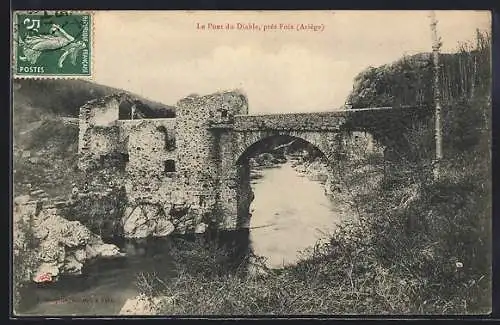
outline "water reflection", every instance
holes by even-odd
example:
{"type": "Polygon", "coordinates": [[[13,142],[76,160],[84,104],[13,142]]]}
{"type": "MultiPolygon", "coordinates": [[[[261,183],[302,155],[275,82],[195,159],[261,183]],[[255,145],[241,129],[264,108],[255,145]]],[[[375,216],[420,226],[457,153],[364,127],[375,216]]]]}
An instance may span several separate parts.
{"type": "Polygon", "coordinates": [[[291,161],[272,168],[260,169],[261,177],[256,178],[252,183],[255,198],[251,206],[252,218],[250,222],[252,247],[255,254],[266,257],[268,267],[277,268],[296,262],[300,255],[299,252],[313,245],[333,230],[340,220],[341,215],[337,207],[331,199],[325,195],[324,187],[320,182],[311,180],[307,176],[299,174],[292,166],[291,161]]]}

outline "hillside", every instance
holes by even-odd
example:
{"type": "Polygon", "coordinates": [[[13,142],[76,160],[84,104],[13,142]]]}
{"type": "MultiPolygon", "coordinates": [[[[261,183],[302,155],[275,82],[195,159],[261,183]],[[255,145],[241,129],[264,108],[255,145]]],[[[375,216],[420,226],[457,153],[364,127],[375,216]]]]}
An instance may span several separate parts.
{"type": "MultiPolygon", "coordinates": [[[[354,80],[353,89],[347,99],[348,103],[354,108],[408,105],[428,105],[433,103],[433,67],[431,53],[421,53],[411,56],[406,56],[394,62],[376,67],[369,67],[357,75],[354,80]]],[[[444,103],[462,98],[469,98],[475,95],[486,96],[489,89],[489,81],[481,77],[490,73],[488,64],[490,54],[486,49],[484,35],[478,35],[477,48],[472,50],[464,45],[457,53],[445,54],[440,54],[440,86],[441,98],[444,103]]]]}
{"type": "MultiPolygon", "coordinates": [[[[453,155],[471,150],[479,143],[481,134],[476,131],[488,129],[491,116],[489,104],[490,98],[490,85],[489,46],[486,40],[487,36],[479,34],[474,50],[469,46],[463,45],[456,54],[440,54],[440,89],[442,109],[443,131],[445,156],[452,158],[453,155]]],[[[433,65],[430,53],[422,53],[416,55],[404,57],[394,62],[377,67],[369,67],[355,77],[353,89],[347,100],[351,108],[359,108],[406,105],[415,106],[433,106],[433,65]]],[[[429,134],[424,137],[429,141],[428,146],[432,148],[433,134],[429,134]]]]}
{"type": "MultiPolygon", "coordinates": [[[[26,80],[15,80],[13,84],[13,114],[14,178],[14,195],[20,195],[29,191],[29,184],[35,189],[44,189],[49,195],[54,196],[66,193],[70,193],[71,185],[75,181],[76,175],[78,124],[77,118],[80,107],[88,101],[115,93],[124,92],[123,90],[81,80],[26,80]]],[[[125,91],[144,104],[139,107],[139,114],[147,118],[175,117],[175,107],[169,106],[146,99],[129,92],[125,91]]]]}

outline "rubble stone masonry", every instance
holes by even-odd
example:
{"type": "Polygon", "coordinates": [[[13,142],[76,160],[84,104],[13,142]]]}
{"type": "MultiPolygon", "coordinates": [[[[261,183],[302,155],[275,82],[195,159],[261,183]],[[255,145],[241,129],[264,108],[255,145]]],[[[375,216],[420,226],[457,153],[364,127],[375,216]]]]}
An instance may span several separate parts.
{"type": "Polygon", "coordinates": [[[127,237],[165,236],[170,233],[203,232],[210,224],[220,229],[232,229],[248,226],[248,209],[253,197],[250,186],[247,148],[267,138],[278,135],[286,135],[306,140],[322,151],[332,164],[339,151],[355,152],[361,148],[371,151],[381,150],[368,131],[394,117],[394,111],[343,111],[320,113],[285,114],[249,116],[247,98],[240,91],[228,91],[205,96],[189,96],[176,103],[176,118],[150,119],[119,119],[122,101],[133,101],[128,95],[118,94],[89,102],[80,108],[79,153],[79,168],[84,171],[105,168],[105,162],[122,163],[125,177],[120,179],[126,189],[127,205],[121,221],[127,237]]]}

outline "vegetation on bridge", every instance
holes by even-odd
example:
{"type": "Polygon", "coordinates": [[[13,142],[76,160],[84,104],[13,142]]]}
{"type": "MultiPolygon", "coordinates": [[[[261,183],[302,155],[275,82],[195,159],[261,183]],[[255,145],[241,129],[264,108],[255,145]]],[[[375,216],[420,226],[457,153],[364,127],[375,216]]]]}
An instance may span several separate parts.
{"type": "MultiPolygon", "coordinates": [[[[490,137],[490,35],[478,34],[477,43],[472,46],[461,45],[458,53],[444,56],[443,82],[445,174],[437,182],[430,173],[433,145],[432,128],[415,128],[404,139],[412,149],[400,155],[396,152],[381,163],[387,172],[380,188],[368,194],[352,193],[358,219],[337,229],[327,244],[314,246],[311,255],[295,265],[279,270],[268,270],[262,265],[262,272],[250,277],[244,268],[227,270],[224,266],[230,259],[225,250],[208,243],[191,243],[182,251],[173,250],[178,276],[165,280],[149,275],[142,276],[138,284],[147,295],[164,295],[172,298],[161,308],[164,314],[345,314],[440,314],[485,313],[491,311],[491,198],[489,141],[490,137]]],[[[416,55],[382,67],[369,69],[358,76],[350,100],[354,108],[392,105],[396,103],[410,104],[408,99],[430,103],[431,79],[429,55],[416,55]]],[[[347,182],[352,175],[346,174],[347,182]]]]}

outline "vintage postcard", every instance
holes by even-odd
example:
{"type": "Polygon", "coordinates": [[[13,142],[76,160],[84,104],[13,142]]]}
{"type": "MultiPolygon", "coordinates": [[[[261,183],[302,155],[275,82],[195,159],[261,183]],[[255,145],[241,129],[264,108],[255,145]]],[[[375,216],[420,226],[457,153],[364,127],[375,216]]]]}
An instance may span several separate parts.
{"type": "Polygon", "coordinates": [[[270,315],[291,317],[301,315],[407,315],[487,314],[491,312],[491,16],[489,11],[28,11],[12,13],[13,157],[12,316],[114,316],[143,315],[203,317],[209,315],[224,317],[270,315]]]}

